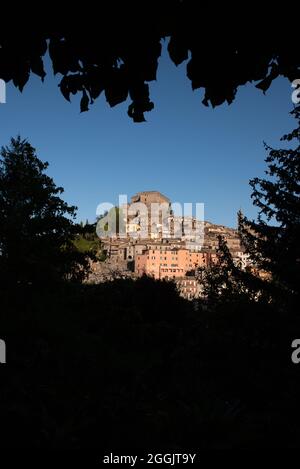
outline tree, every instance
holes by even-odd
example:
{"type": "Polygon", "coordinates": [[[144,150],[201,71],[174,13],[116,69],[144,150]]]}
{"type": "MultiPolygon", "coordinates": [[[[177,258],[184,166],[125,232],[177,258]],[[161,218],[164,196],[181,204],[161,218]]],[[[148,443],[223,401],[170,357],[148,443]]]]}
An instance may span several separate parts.
{"type": "Polygon", "coordinates": [[[72,242],[78,228],[73,221],[76,213],[76,207],[70,206],[60,198],[63,188],[55,186],[54,180],[44,173],[49,164],[39,160],[34,149],[27,140],[22,140],[19,135],[16,139],[12,138],[9,146],[1,148],[0,171],[0,274],[2,282],[14,284],[44,283],[66,279],[81,280],[84,276],[88,267],[88,257],[77,250],[72,242]]]}
{"type": "Polygon", "coordinates": [[[266,159],[268,167],[266,172],[268,179],[255,178],[249,182],[253,190],[252,196],[254,203],[258,208],[259,212],[257,220],[251,220],[239,213],[239,230],[246,249],[258,268],[270,273],[272,280],[271,284],[266,284],[267,289],[272,285],[272,295],[280,302],[296,304],[299,297],[300,257],[299,241],[300,237],[300,186],[299,182],[300,170],[300,106],[296,106],[291,113],[298,122],[298,127],[288,134],[283,136],[281,140],[286,142],[295,141],[294,149],[274,149],[265,144],[268,155],[266,159]]]}
{"type": "Polygon", "coordinates": [[[254,280],[250,274],[242,270],[240,265],[234,260],[225,240],[223,236],[218,236],[217,262],[205,267],[199,268],[197,272],[197,276],[203,288],[203,292],[205,296],[211,304],[223,303],[229,303],[245,301],[251,301],[255,300],[259,288],[258,279],[254,280]],[[248,282],[251,277],[252,282],[248,282]]]}
{"type": "Polygon", "coordinates": [[[74,244],[78,250],[83,253],[88,253],[92,261],[104,261],[106,258],[106,253],[103,244],[97,235],[96,231],[96,227],[97,223],[89,223],[87,219],[85,225],[82,221],[78,227],[78,231],[76,235],[74,240],[74,244]]]}
{"type": "Polygon", "coordinates": [[[203,104],[216,106],[226,102],[231,103],[235,98],[238,87],[250,82],[255,82],[257,88],[265,92],[276,78],[281,75],[292,81],[299,78],[299,56],[297,48],[298,40],[297,28],[290,28],[290,8],[281,6],[276,20],[264,19],[261,12],[253,9],[254,17],[251,21],[251,11],[247,9],[247,25],[243,17],[238,20],[236,8],[226,5],[226,11],[217,17],[214,10],[198,12],[195,2],[188,0],[166,0],[162,2],[111,2],[111,7],[101,8],[101,13],[93,20],[90,15],[88,32],[83,27],[82,12],[73,18],[74,26],[73,31],[68,27],[42,33],[35,27],[30,28],[26,21],[26,29],[7,33],[0,31],[0,77],[8,83],[11,79],[15,86],[22,90],[33,72],[43,80],[46,74],[43,59],[44,55],[49,51],[54,73],[62,76],[59,87],[66,100],[76,93],[81,94],[81,111],[85,111],[103,93],[109,105],[114,106],[131,99],[127,114],[136,122],[145,121],[144,113],[152,110],[155,104],[150,100],[149,82],[156,80],[158,64],[163,42],[167,37],[169,56],[176,66],[187,60],[187,77],[190,81],[193,89],[204,89],[203,104]],[[280,38],[274,37],[274,31],[281,31],[280,38]],[[285,14],[288,31],[283,30],[285,14]]]}

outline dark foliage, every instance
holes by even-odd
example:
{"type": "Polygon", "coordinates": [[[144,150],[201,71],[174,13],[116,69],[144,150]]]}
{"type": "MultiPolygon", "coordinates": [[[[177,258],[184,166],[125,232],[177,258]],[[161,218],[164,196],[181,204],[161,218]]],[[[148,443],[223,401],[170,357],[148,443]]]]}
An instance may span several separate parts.
{"type": "Polygon", "coordinates": [[[257,277],[248,271],[242,270],[240,263],[234,262],[232,255],[228,247],[225,239],[219,235],[218,240],[217,259],[216,263],[204,268],[197,269],[197,275],[203,289],[203,293],[209,303],[209,307],[212,308],[218,305],[229,305],[237,303],[241,305],[245,302],[250,304],[259,297],[261,302],[268,300],[269,296],[263,294],[264,286],[263,282],[257,277]]]}
{"type": "Polygon", "coordinates": [[[286,308],[288,304],[296,308],[299,301],[300,255],[299,241],[300,237],[300,107],[296,106],[292,113],[298,124],[297,128],[290,133],[284,136],[281,140],[294,143],[294,147],[289,149],[273,149],[266,145],[268,153],[266,160],[268,167],[266,179],[256,178],[250,182],[253,190],[252,196],[254,203],[259,209],[258,221],[250,220],[239,214],[239,227],[243,242],[252,259],[258,267],[270,273],[273,281],[266,284],[266,288],[272,287],[272,296],[286,308]]]}
{"type": "MultiPolygon", "coordinates": [[[[1,441],[1,448],[90,448],[112,450],[116,448],[179,451],[188,448],[259,448],[298,447],[300,435],[300,413],[298,404],[300,385],[298,368],[291,360],[291,343],[300,327],[299,314],[295,308],[288,311],[266,301],[256,301],[250,297],[245,278],[233,261],[224,240],[220,238],[218,269],[213,267],[207,274],[213,281],[210,286],[208,303],[195,305],[179,297],[173,283],[155,281],[146,277],[136,280],[121,280],[99,285],[88,285],[46,281],[44,275],[51,279],[54,270],[63,279],[73,263],[74,244],[70,251],[72,264],[60,248],[62,241],[67,247],[72,239],[73,225],[66,214],[73,216],[74,210],[59,198],[61,191],[44,172],[46,165],[39,160],[29,143],[18,138],[12,141],[11,147],[2,150],[0,206],[1,222],[1,255],[0,312],[1,338],[7,342],[7,365],[1,365],[0,422],[4,430],[1,441]]],[[[75,229],[84,242],[94,242],[91,224],[75,229]]]]}
{"type": "Polygon", "coordinates": [[[35,150],[27,141],[19,137],[11,140],[10,146],[1,148],[0,171],[0,276],[1,282],[9,285],[26,283],[43,284],[69,279],[82,281],[88,268],[88,258],[86,254],[78,251],[72,242],[77,231],[77,227],[72,220],[75,216],[76,207],[70,206],[59,197],[64,189],[56,186],[53,180],[45,174],[48,164],[41,161],[36,155],[35,150]]]}
{"type": "Polygon", "coordinates": [[[41,291],[27,287],[20,287],[13,292],[1,291],[1,334],[8,344],[8,364],[1,366],[0,414],[3,431],[1,448],[93,448],[108,451],[118,448],[166,449],[175,451],[186,448],[221,448],[298,447],[300,437],[298,400],[300,392],[297,366],[291,363],[290,339],[299,327],[299,318],[294,313],[287,322],[285,315],[271,308],[228,306],[222,310],[206,311],[193,311],[192,304],[179,298],[170,284],[145,278],[135,281],[126,280],[92,286],[67,285],[41,291]]]}
{"type": "Polygon", "coordinates": [[[290,25],[290,8],[281,7],[276,20],[253,17],[248,8],[246,23],[244,13],[238,20],[236,8],[227,6],[224,12],[219,11],[219,20],[214,11],[208,11],[202,6],[198,13],[199,3],[187,0],[167,0],[163,2],[113,2],[93,18],[92,12],[88,20],[88,28],[83,29],[82,16],[73,19],[74,29],[63,28],[42,33],[33,28],[6,31],[0,32],[0,78],[12,82],[22,91],[32,72],[44,79],[45,75],[43,56],[49,51],[54,73],[62,75],[60,91],[67,100],[76,93],[81,93],[81,112],[85,111],[103,93],[110,106],[115,106],[130,98],[128,114],[135,122],[145,121],[144,113],[152,110],[154,105],[149,96],[149,82],[156,80],[158,62],[161,52],[163,38],[168,38],[168,50],[171,60],[177,65],[188,59],[187,74],[193,89],[203,88],[205,92],[203,104],[215,106],[234,100],[238,87],[249,82],[255,82],[257,88],[265,92],[275,78],[281,75],[292,81],[299,77],[299,66],[298,37],[296,28],[283,29],[285,14],[290,25]],[[279,36],[274,35],[274,31],[281,31],[279,36]]]}

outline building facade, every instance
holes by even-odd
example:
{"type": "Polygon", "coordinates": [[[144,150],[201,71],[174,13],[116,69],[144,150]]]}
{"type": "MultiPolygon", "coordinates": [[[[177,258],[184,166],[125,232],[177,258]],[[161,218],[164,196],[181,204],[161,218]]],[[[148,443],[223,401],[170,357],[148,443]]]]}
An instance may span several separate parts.
{"type": "Polygon", "coordinates": [[[193,252],[185,248],[177,249],[158,249],[156,248],[147,250],[141,254],[137,255],[135,261],[135,272],[137,276],[148,275],[156,279],[174,279],[186,276],[187,272],[193,271],[200,267],[207,267],[216,260],[216,254],[205,252],[193,252]]]}

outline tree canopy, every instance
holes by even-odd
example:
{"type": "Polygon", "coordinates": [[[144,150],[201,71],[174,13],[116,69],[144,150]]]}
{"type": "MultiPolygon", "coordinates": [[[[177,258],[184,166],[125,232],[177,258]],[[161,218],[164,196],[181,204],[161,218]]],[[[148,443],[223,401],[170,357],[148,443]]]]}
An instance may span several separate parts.
{"type": "Polygon", "coordinates": [[[1,228],[0,237],[0,280],[11,285],[32,283],[48,285],[50,282],[68,279],[82,280],[88,268],[88,259],[87,254],[77,251],[73,242],[77,229],[72,219],[76,216],[76,207],[70,206],[59,197],[64,189],[56,186],[53,180],[45,172],[49,163],[42,162],[37,156],[35,150],[28,141],[19,138],[13,139],[8,147],[2,147],[0,154],[0,224],[1,228]]]}
{"type": "Polygon", "coordinates": [[[291,148],[275,149],[265,145],[268,154],[266,161],[268,166],[266,179],[255,178],[249,182],[253,190],[252,195],[253,202],[259,209],[258,220],[250,220],[240,214],[239,219],[239,228],[243,242],[252,259],[259,268],[271,273],[275,288],[273,293],[282,300],[297,303],[299,296],[300,254],[299,246],[300,228],[300,112],[300,106],[296,106],[291,113],[297,121],[297,127],[288,134],[280,139],[285,142],[290,142],[294,144],[291,148]]]}
{"type": "Polygon", "coordinates": [[[44,55],[49,51],[54,73],[62,76],[59,86],[61,92],[68,101],[72,94],[81,93],[81,111],[87,111],[90,104],[103,93],[110,106],[115,106],[130,98],[128,113],[135,123],[145,121],[144,113],[152,110],[154,106],[149,94],[149,82],[156,80],[158,64],[162,49],[162,41],[167,39],[169,56],[176,66],[187,60],[187,76],[194,90],[200,88],[204,89],[203,104],[215,106],[234,100],[238,87],[253,81],[256,87],[264,92],[268,89],[274,79],[280,75],[292,80],[299,78],[300,62],[296,28],[291,28],[287,34],[282,29],[284,13],[281,8],[280,22],[265,21],[257,16],[254,24],[248,11],[247,16],[248,26],[234,17],[238,12],[228,7],[227,16],[210,22],[208,12],[198,12],[194,1],[186,0],[168,0],[164,2],[121,2],[111,2],[111,6],[95,19],[89,18],[90,26],[88,32],[80,26],[72,30],[65,28],[44,32],[29,28],[20,31],[0,32],[0,77],[7,82],[12,81],[21,92],[33,72],[44,80],[44,55]],[[277,38],[273,36],[279,27],[282,34],[277,38]]]}

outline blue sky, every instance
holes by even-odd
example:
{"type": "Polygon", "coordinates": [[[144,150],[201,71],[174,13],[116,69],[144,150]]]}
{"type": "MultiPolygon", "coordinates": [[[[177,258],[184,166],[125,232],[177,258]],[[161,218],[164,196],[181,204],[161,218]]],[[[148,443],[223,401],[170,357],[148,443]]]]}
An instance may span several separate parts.
{"type": "Polygon", "coordinates": [[[202,91],[193,92],[189,81],[185,76],[185,63],[177,68],[164,53],[160,61],[157,81],[150,83],[151,95],[156,107],[152,112],[145,114],[147,123],[134,124],[127,115],[128,102],[113,108],[109,107],[103,96],[96,101],[88,113],[79,113],[79,97],[74,97],[71,104],[64,99],[57,87],[60,77],[55,77],[49,68],[44,84],[33,74],[22,94],[11,85],[7,86],[7,103],[0,105],[0,145],[6,145],[11,137],[19,133],[34,146],[40,159],[49,162],[48,174],[65,189],[64,198],[67,202],[78,206],[78,220],[95,219],[97,205],[103,202],[117,203],[119,194],[132,195],[141,190],[159,190],[175,202],[205,203],[205,219],[213,222],[232,226],[236,226],[236,213],[240,208],[251,218],[256,216],[250,198],[251,190],[248,184],[250,178],[263,175],[265,170],[263,141],[274,146],[280,146],[279,138],[295,126],[289,113],[293,107],[291,99],[292,88],[287,80],[277,79],[265,96],[251,84],[240,88],[235,102],[229,106],[225,104],[214,109],[202,106],[202,91]]]}

